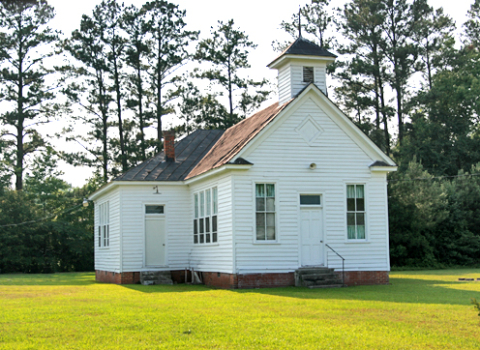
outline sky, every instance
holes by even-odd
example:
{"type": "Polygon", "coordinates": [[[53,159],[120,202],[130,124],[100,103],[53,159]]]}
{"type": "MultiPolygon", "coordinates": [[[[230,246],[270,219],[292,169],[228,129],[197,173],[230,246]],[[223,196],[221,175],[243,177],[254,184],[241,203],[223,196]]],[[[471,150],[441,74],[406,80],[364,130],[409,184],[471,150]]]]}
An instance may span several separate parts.
{"type": "MultiPolygon", "coordinates": [[[[234,19],[236,26],[246,33],[249,37],[258,47],[250,53],[249,60],[252,67],[248,73],[249,77],[259,80],[266,78],[272,81],[276,80],[276,71],[269,70],[266,66],[279,54],[273,51],[271,44],[273,40],[289,40],[289,36],[280,29],[281,20],[289,20],[293,13],[298,12],[299,7],[311,2],[310,1],[286,0],[248,0],[236,1],[214,0],[170,0],[186,11],[187,30],[200,30],[200,37],[207,38],[211,27],[216,27],[218,20],[226,21],[230,19],[234,19]]],[[[82,14],[90,14],[100,0],[49,0],[49,3],[56,9],[56,16],[50,23],[51,27],[62,31],[64,35],[68,35],[79,26],[82,14]]],[[[436,8],[440,7],[456,21],[458,29],[465,22],[467,12],[474,0],[429,0],[430,5],[436,8]]],[[[74,167],[63,163],[60,168],[64,172],[63,179],[75,186],[82,186],[92,174],[92,170],[84,167],[74,167]]],[[[70,143],[66,144],[59,141],[53,141],[54,145],[73,151],[82,151],[81,146],[70,143]]],[[[125,5],[135,4],[138,8],[147,0],[124,0],[125,5]]],[[[61,130],[65,122],[58,121],[48,127],[54,130],[61,130]]],[[[332,0],[332,4],[336,7],[342,7],[348,0],[332,0]]],[[[167,126],[175,123],[174,116],[166,118],[167,126]]],[[[272,94],[272,99],[276,99],[276,95],[272,94]]]]}

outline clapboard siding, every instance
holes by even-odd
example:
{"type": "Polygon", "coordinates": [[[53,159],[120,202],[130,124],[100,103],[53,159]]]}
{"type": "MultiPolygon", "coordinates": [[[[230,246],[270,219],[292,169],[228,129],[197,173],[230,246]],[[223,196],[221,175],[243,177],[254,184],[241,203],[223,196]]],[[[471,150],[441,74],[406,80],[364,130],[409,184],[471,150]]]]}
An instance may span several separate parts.
{"type": "Polygon", "coordinates": [[[282,104],[288,101],[292,98],[291,72],[290,66],[284,66],[279,70],[278,77],[278,87],[279,103],[282,104]]]}
{"type": "Polygon", "coordinates": [[[158,185],[158,195],[152,185],[138,186],[124,185],[120,187],[122,202],[123,265],[123,272],[132,272],[144,270],[145,238],[144,232],[145,218],[145,204],[157,204],[165,205],[165,226],[167,235],[166,252],[166,269],[185,269],[189,248],[192,244],[192,226],[188,216],[192,211],[192,203],[188,186],[184,185],[158,185]]]}
{"type": "Polygon", "coordinates": [[[97,201],[95,201],[95,230],[94,234],[95,258],[95,270],[118,272],[120,271],[120,197],[118,189],[114,189],[97,201]],[[99,205],[109,202],[109,247],[98,247],[98,236],[99,214],[99,205]]]}
{"type": "MultiPolygon", "coordinates": [[[[297,108],[282,116],[256,145],[243,156],[254,165],[248,172],[234,174],[235,245],[237,270],[242,273],[291,271],[301,266],[299,226],[299,193],[322,193],[325,241],[345,257],[346,270],[384,271],[389,270],[387,213],[386,208],[386,173],[373,174],[368,167],[376,160],[368,156],[357,143],[352,140],[344,130],[321,109],[318,102],[306,97],[297,108]],[[254,184],[272,182],[276,184],[277,243],[272,244],[255,244],[255,211],[254,184]],[[367,212],[367,242],[354,242],[347,240],[346,225],[346,185],[349,183],[365,184],[367,212]],[[317,139],[308,144],[296,130],[307,118],[311,118],[323,131],[317,139]],[[308,169],[311,163],[316,163],[317,168],[313,170],[308,169]]],[[[325,248],[328,267],[341,268],[341,260],[332,252],[325,248]]],[[[294,81],[299,81],[300,67],[293,67],[294,81]]],[[[324,65],[315,69],[325,69],[324,65]]]]}
{"type": "Polygon", "coordinates": [[[310,83],[303,82],[303,66],[314,67],[314,84],[326,94],[326,62],[319,62],[305,61],[300,63],[297,62],[284,65],[279,69],[278,78],[278,85],[279,103],[282,104],[294,97],[310,83]]]}
{"type": "MultiPolygon", "coordinates": [[[[231,175],[226,175],[192,184],[190,190],[193,203],[193,194],[200,191],[215,187],[218,189],[218,244],[207,245],[193,244],[189,252],[188,265],[199,271],[233,273],[233,267],[232,208],[232,180],[231,175]]],[[[189,217],[193,220],[193,211],[189,217]]]]}

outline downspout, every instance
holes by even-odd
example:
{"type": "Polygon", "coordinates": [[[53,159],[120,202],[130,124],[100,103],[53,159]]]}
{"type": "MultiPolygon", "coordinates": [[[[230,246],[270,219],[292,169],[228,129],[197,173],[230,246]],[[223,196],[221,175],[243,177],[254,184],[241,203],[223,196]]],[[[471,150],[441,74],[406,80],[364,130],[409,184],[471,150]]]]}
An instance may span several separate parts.
{"type": "Polygon", "coordinates": [[[120,274],[124,273],[123,272],[123,217],[122,213],[123,207],[122,195],[123,191],[120,187],[119,190],[119,200],[120,206],[119,204],[120,216],[120,225],[119,229],[120,239],[120,274]]]}
{"type": "Polygon", "coordinates": [[[232,231],[232,240],[233,260],[233,264],[232,268],[234,276],[234,283],[233,288],[238,288],[238,276],[236,255],[236,245],[237,245],[235,225],[236,220],[235,219],[235,195],[234,197],[235,189],[235,185],[234,176],[232,173],[231,178],[231,195],[232,225],[231,223],[232,231]]]}

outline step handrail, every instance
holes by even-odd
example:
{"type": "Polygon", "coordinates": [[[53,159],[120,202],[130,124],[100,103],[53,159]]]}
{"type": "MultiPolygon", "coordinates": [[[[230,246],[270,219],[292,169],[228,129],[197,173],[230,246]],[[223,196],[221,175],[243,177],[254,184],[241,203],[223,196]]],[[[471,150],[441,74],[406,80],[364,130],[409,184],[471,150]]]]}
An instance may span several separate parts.
{"type": "MultiPolygon", "coordinates": [[[[344,266],[345,258],[342,256],[337,252],[330,246],[327,244],[324,245],[327,247],[336,254],[336,255],[342,259],[342,283],[344,287],[345,285],[345,273],[344,266]]],[[[328,260],[328,256],[327,254],[327,258],[328,260]]]]}

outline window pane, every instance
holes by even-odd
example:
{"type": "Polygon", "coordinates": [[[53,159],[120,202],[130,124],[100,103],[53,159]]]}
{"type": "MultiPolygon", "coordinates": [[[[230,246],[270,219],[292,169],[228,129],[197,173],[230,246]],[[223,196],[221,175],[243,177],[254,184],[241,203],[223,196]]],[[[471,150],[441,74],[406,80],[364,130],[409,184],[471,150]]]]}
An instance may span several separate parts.
{"type": "Polygon", "coordinates": [[[347,198],[355,198],[355,186],[353,185],[347,185],[347,198]]]}
{"type": "Polygon", "coordinates": [[[217,242],[217,234],[215,231],[212,235],[213,237],[212,238],[212,242],[215,243],[217,242]]]}
{"type": "Polygon", "coordinates": [[[107,240],[107,244],[105,245],[109,246],[109,225],[106,226],[107,234],[106,232],[107,240]]]}
{"type": "Polygon", "coordinates": [[[256,201],[256,211],[262,212],[265,211],[265,198],[258,198],[257,196],[256,201]]]}
{"type": "Polygon", "coordinates": [[[357,228],[357,239],[365,239],[365,226],[363,225],[358,225],[357,228]]]}
{"type": "Polygon", "coordinates": [[[269,197],[275,197],[275,192],[274,185],[272,184],[267,184],[266,187],[266,196],[269,197]]]}
{"type": "Polygon", "coordinates": [[[106,246],[106,225],[104,225],[103,228],[103,245],[106,246]]]}
{"type": "Polygon", "coordinates": [[[349,225],[348,228],[348,239],[353,239],[357,238],[355,236],[355,226],[353,225],[354,226],[349,225]]]}
{"type": "Polygon", "coordinates": [[[357,205],[356,210],[359,211],[365,211],[365,199],[363,198],[357,198],[356,201],[357,205]]]}
{"type": "Polygon", "coordinates": [[[198,194],[196,194],[194,195],[195,209],[195,218],[198,218],[199,214],[198,199],[198,194]]]}
{"type": "Polygon", "coordinates": [[[200,192],[200,217],[204,217],[205,216],[205,212],[204,208],[205,206],[205,202],[204,204],[205,199],[204,196],[205,198],[204,192],[200,192]]]}
{"type": "Polygon", "coordinates": [[[212,232],[217,232],[217,216],[213,216],[212,219],[212,232]]]}
{"type": "Polygon", "coordinates": [[[194,234],[197,234],[198,232],[198,221],[196,218],[194,221],[194,234]]]}
{"type": "Polygon", "coordinates": [[[359,198],[364,198],[364,185],[356,185],[356,197],[359,198]]]}
{"type": "Polygon", "coordinates": [[[198,235],[194,235],[194,244],[198,244],[198,235]]]}
{"type": "Polygon", "coordinates": [[[212,191],[208,190],[206,192],[206,216],[210,216],[211,214],[211,192],[212,191]]]}
{"type": "Polygon", "coordinates": [[[300,195],[300,205],[319,205],[321,204],[320,199],[320,195],[300,195]]]}
{"type": "Polygon", "coordinates": [[[356,224],[359,225],[365,225],[364,213],[357,213],[356,216],[356,221],[357,219],[356,224]]]}
{"type": "Polygon", "coordinates": [[[275,240],[275,214],[271,213],[273,214],[266,214],[267,236],[267,240],[275,240]]]}
{"type": "Polygon", "coordinates": [[[351,225],[355,226],[355,214],[353,213],[347,213],[347,225],[351,225]]]}
{"type": "Polygon", "coordinates": [[[210,231],[210,219],[211,218],[207,217],[205,219],[206,228],[205,232],[209,233],[210,231]]]}
{"type": "Polygon", "coordinates": [[[256,216],[256,234],[257,240],[265,240],[265,214],[263,213],[257,213],[256,216]]]}
{"type": "Polygon", "coordinates": [[[256,184],[256,197],[259,198],[264,198],[265,196],[265,188],[264,184],[256,184]]]}
{"type": "Polygon", "coordinates": [[[102,238],[101,237],[101,226],[98,226],[98,246],[101,247],[102,238]]]}
{"type": "Polygon", "coordinates": [[[355,211],[355,198],[347,198],[347,211],[355,211]]]}
{"type": "Polygon", "coordinates": [[[164,206],[153,206],[147,205],[146,208],[146,214],[163,214],[164,212],[164,206]]]}
{"type": "Polygon", "coordinates": [[[266,211],[270,212],[274,212],[275,210],[275,198],[267,198],[266,201],[266,211]]]}
{"type": "Polygon", "coordinates": [[[217,189],[216,187],[212,189],[213,195],[213,214],[217,214],[218,208],[218,194],[217,189]]]}
{"type": "Polygon", "coordinates": [[[200,233],[204,233],[204,219],[200,219],[199,222],[199,231],[200,233]]]}
{"type": "Polygon", "coordinates": [[[211,243],[210,238],[210,234],[206,234],[206,243],[211,243]]]}
{"type": "Polygon", "coordinates": [[[204,243],[204,234],[200,234],[199,237],[200,235],[200,243],[204,243]]]}

